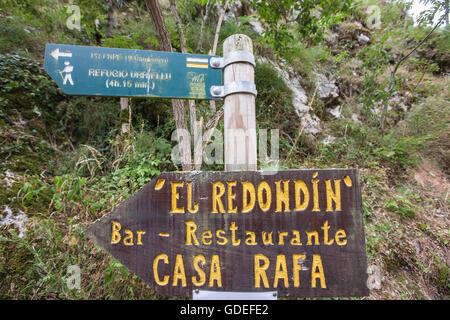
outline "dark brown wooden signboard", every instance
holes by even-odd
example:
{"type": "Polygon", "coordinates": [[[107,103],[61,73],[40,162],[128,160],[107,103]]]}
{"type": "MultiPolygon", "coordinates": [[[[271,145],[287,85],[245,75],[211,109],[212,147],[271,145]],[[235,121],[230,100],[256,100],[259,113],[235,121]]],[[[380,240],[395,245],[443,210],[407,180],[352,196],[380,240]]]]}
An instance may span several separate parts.
{"type": "Polygon", "coordinates": [[[86,230],[86,235],[161,294],[168,296],[191,296],[194,289],[218,291],[277,291],[279,296],[299,297],[364,296],[368,294],[364,234],[362,219],[361,199],[357,169],[331,169],[327,170],[292,170],[269,173],[260,171],[242,172],[175,172],[163,173],[121,204],[111,213],[101,218],[86,230]]]}

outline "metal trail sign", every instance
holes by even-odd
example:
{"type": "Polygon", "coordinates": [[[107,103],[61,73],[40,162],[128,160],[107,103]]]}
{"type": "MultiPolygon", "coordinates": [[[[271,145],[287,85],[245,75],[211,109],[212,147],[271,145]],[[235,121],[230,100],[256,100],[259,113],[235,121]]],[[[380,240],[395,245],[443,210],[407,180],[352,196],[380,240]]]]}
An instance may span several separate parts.
{"type": "Polygon", "coordinates": [[[368,294],[364,234],[362,219],[361,196],[358,181],[358,172],[354,169],[330,169],[326,170],[291,170],[267,173],[260,171],[228,172],[206,172],[162,173],[107,215],[102,217],[86,230],[85,234],[162,295],[171,296],[192,296],[194,290],[261,292],[277,291],[279,297],[315,297],[364,296],[368,294]]]}
{"type": "Polygon", "coordinates": [[[210,68],[210,59],[216,57],[207,55],[174,53],[157,51],[124,49],[84,46],[53,44],[46,44],[44,67],[46,71],[64,92],[71,95],[92,95],[129,97],[149,97],[195,99],[218,99],[211,95],[210,88],[214,86],[222,86],[222,69],[210,68]]]}

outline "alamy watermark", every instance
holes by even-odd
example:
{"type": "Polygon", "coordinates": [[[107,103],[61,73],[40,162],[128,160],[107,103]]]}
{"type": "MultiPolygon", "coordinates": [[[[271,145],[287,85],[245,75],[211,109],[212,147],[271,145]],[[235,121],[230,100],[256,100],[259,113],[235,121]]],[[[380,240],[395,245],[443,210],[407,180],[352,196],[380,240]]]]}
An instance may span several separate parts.
{"type": "Polygon", "coordinates": [[[366,6],[368,7],[364,10],[367,15],[367,16],[364,22],[367,27],[368,28],[372,30],[381,28],[381,10],[379,6],[374,4],[370,4],[371,0],[362,0],[359,5],[366,6]]]}
{"type": "Polygon", "coordinates": [[[67,287],[70,291],[75,289],[79,290],[81,286],[81,274],[80,267],[77,265],[69,265],[67,268],[66,276],[67,274],[66,283],[67,287]]]}
{"type": "Polygon", "coordinates": [[[382,281],[381,271],[379,267],[375,265],[369,265],[367,269],[368,278],[367,281],[367,286],[370,290],[377,289],[381,289],[381,279],[382,281]]]}
{"type": "Polygon", "coordinates": [[[75,5],[69,5],[67,9],[67,13],[71,16],[68,17],[66,21],[66,25],[69,30],[73,30],[76,29],[81,32],[81,15],[79,6],[75,5]]]}
{"type": "Polygon", "coordinates": [[[179,138],[187,142],[187,148],[194,151],[194,158],[200,159],[205,165],[221,164],[225,163],[224,153],[228,152],[227,164],[240,165],[244,165],[248,164],[247,154],[246,150],[250,148],[254,148],[253,144],[257,141],[258,158],[260,167],[267,171],[267,174],[274,174],[278,171],[279,165],[279,129],[270,129],[270,140],[268,136],[269,134],[268,129],[260,129],[257,135],[256,130],[230,129],[226,129],[224,134],[220,131],[214,128],[212,132],[202,132],[200,127],[197,135],[192,137],[188,130],[180,129],[172,131],[171,141],[176,143],[171,153],[171,160],[176,165],[181,165],[179,138]],[[207,139],[208,134],[210,134],[210,141],[203,150],[203,139],[207,139]],[[234,149],[238,142],[242,147],[238,150],[234,149]],[[228,146],[224,142],[226,139],[228,146]]]}

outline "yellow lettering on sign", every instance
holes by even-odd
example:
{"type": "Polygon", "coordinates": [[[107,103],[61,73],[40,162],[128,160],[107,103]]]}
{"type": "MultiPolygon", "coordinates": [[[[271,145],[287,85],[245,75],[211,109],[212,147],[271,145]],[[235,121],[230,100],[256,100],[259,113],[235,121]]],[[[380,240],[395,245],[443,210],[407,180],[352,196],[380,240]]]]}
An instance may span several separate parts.
{"type": "Polygon", "coordinates": [[[223,230],[219,229],[216,231],[216,235],[219,240],[218,239],[217,244],[222,245],[226,245],[228,243],[228,239],[225,236],[225,231],[223,230]]]}
{"type": "Polygon", "coordinates": [[[336,232],[335,236],[336,244],[342,246],[347,244],[346,234],[345,230],[341,229],[340,229],[336,232]]]}
{"type": "Polygon", "coordinates": [[[155,282],[159,285],[164,286],[168,284],[169,280],[169,275],[165,275],[162,281],[159,277],[158,270],[158,264],[160,260],[163,260],[164,263],[167,264],[169,263],[168,258],[169,257],[165,254],[160,254],[158,255],[157,255],[153,262],[153,270],[155,282]]]}
{"type": "Polygon", "coordinates": [[[262,236],[263,244],[266,245],[274,245],[273,240],[272,234],[273,232],[266,233],[268,232],[266,232],[262,232],[262,236]]]}
{"type": "Polygon", "coordinates": [[[260,288],[261,286],[261,278],[265,289],[266,288],[269,288],[268,277],[267,279],[266,271],[268,268],[270,263],[268,258],[262,254],[255,254],[254,257],[254,287],[256,288],[260,288]],[[262,266],[260,263],[261,259],[264,262],[262,266]]]}
{"type": "Polygon", "coordinates": [[[284,242],[284,238],[287,237],[288,233],[289,232],[279,232],[279,240],[278,244],[280,245],[284,245],[285,244],[284,242]]]}
{"type": "Polygon", "coordinates": [[[306,255],[304,254],[293,254],[293,271],[294,283],[294,287],[297,287],[297,289],[300,285],[300,272],[302,269],[302,267],[301,262],[302,262],[306,259],[306,255]]]}
{"type": "Polygon", "coordinates": [[[341,200],[340,183],[341,179],[334,179],[335,191],[333,192],[331,185],[331,180],[327,180],[325,181],[326,185],[327,205],[326,211],[333,211],[333,202],[335,203],[335,209],[334,211],[341,211],[341,200]]]}
{"type": "Polygon", "coordinates": [[[199,208],[197,203],[193,203],[192,190],[192,182],[188,182],[187,185],[187,195],[188,207],[188,211],[191,213],[197,213],[199,208]]]}
{"type": "MultiPolygon", "coordinates": [[[[312,211],[317,212],[321,211],[320,210],[319,204],[319,200],[318,185],[319,179],[312,179],[311,181],[313,185],[313,207],[312,211]]],[[[313,178],[316,178],[318,174],[318,172],[316,172],[313,174],[313,178]]]]}
{"type": "Polygon", "coordinates": [[[238,208],[233,206],[233,201],[234,201],[236,197],[236,193],[234,192],[233,191],[233,186],[234,188],[237,184],[237,182],[235,181],[229,181],[228,183],[227,181],[228,197],[228,213],[236,213],[238,208]]]}
{"type": "Polygon", "coordinates": [[[325,221],[325,222],[321,228],[324,232],[324,243],[325,245],[329,245],[333,244],[334,240],[335,239],[330,239],[329,241],[328,229],[329,231],[330,227],[328,224],[328,221],[325,221]]]}
{"type": "Polygon", "coordinates": [[[276,189],[276,200],[277,200],[276,204],[276,208],[275,212],[282,212],[282,204],[284,204],[284,212],[288,212],[290,211],[289,202],[289,184],[290,180],[286,180],[282,181],[284,186],[282,191],[281,188],[281,181],[279,180],[275,181],[276,189]]]}
{"type": "Polygon", "coordinates": [[[146,234],[146,231],[140,230],[139,230],[135,233],[137,233],[137,245],[143,245],[142,240],[142,236],[146,234]]]}
{"type": "Polygon", "coordinates": [[[133,240],[133,235],[132,231],[131,231],[127,229],[125,229],[125,233],[126,235],[123,240],[124,245],[128,246],[132,246],[134,245],[133,240]]]}
{"type": "Polygon", "coordinates": [[[312,241],[311,241],[314,236],[314,243],[315,245],[319,245],[319,236],[317,231],[309,231],[311,232],[306,231],[308,239],[307,244],[308,245],[312,245],[312,241]]]}
{"type": "Polygon", "coordinates": [[[209,287],[213,287],[214,286],[214,282],[217,282],[217,287],[222,287],[221,272],[219,257],[216,253],[215,255],[212,256],[211,263],[210,273],[209,282],[209,287]]]}
{"type": "Polygon", "coordinates": [[[171,183],[171,200],[172,207],[170,211],[170,213],[184,213],[184,207],[180,208],[177,207],[177,201],[179,198],[179,193],[177,192],[177,188],[179,188],[183,187],[184,183],[185,182],[179,181],[171,182],[171,183]]]}
{"type": "Polygon", "coordinates": [[[291,238],[290,244],[293,245],[299,245],[301,246],[302,244],[300,240],[300,232],[297,230],[292,230],[292,232],[294,236],[295,237],[291,238]]]}
{"type": "Polygon", "coordinates": [[[271,191],[270,187],[267,182],[263,181],[261,181],[258,186],[258,191],[257,189],[258,195],[258,202],[259,206],[262,211],[266,212],[270,209],[271,205],[271,191]],[[266,202],[263,202],[263,191],[265,191],[266,198],[266,202]]]}
{"type": "Polygon", "coordinates": [[[198,246],[199,245],[199,241],[197,239],[195,235],[195,231],[197,230],[197,226],[195,222],[193,221],[187,221],[185,222],[186,226],[186,240],[185,245],[192,245],[192,239],[194,242],[194,244],[198,246]]]}
{"type": "Polygon", "coordinates": [[[352,181],[350,177],[351,176],[346,175],[343,180],[345,184],[347,187],[351,187],[352,185],[352,181]]]}
{"type": "Polygon", "coordinates": [[[256,236],[255,232],[250,231],[246,231],[246,235],[248,236],[245,241],[246,244],[249,245],[257,245],[256,240],[256,236]]]}
{"type": "Polygon", "coordinates": [[[316,283],[317,279],[319,279],[321,288],[326,288],[326,284],[325,279],[321,256],[317,254],[313,255],[312,269],[311,280],[311,286],[312,288],[316,288],[316,283]]]}
{"type": "Polygon", "coordinates": [[[285,255],[281,254],[277,256],[275,272],[275,275],[273,287],[276,288],[278,287],[278,283],[279,279],[283,279],[284,281],[284,287],[287,288],[289,287],[288,280],[288,276],[286,264],[286,260],[285,255]]]}
{"type": "Polygon", "coordinates": [[[121,229],[121,225],[120,223],[116,221],[112,221],[112,229],[111,244],[116,244],[120,242],[121,238],[121,236],[119,232],[121,229]]]}
{"type": "Polygon", "coordinates": [[[212,234],[210,230],[205,230],[207,231],[202,232],[202,240],[203,244],[208,245],[210,245],[212,242],[211,237],[212,239],[212,234]]]}
{"type": "Polygon", "coordinates": [[[256,200],[255,188],[251,182],[245,181],[243,182],[242,183],[242,190],[243,204],[242,213],[247,213],[253,210],[256,200]],[[248,199],[248,195],[250,195],[250,200],[248,199]]]}
{"type": "Polygon", "coordinates": [[[155,185],[154,189],[157,190],[161,190],[165,183],[165,179],[158,179],[155,185]]]}
{"type": "Polygon", "coordinates": [[[203,255],[199,254],[194,257],[193,264],[194,268],[198,275],[198,278],[194,276],[192,276],[192,283],[196,286],[200,286],[204,285],[206,281],[206,277],[205,273],[201,268],[199,265],[200,262],[203,266],[206,262],[206,260],[203,255]]]}
{"type": "Polygon", "coordinates": [[[236,227],[234,220],[231,224],[231,226],[229,228],[231,232],[232,236],[232,244],[233,246],[237,246],[239,245],[241,241],[240,239],[236,239],[236,232],[238,228],[239,227],[236,227]]]}
{"type": "Polygon", "coordinates": [[[182,287],[186,287],[186,279],[184,266],[183,259],[181,254],[177,254],[175,264],[173,275],[173,281],[172,286],[177,286],[178,285],[178,281],[181,280],[181,283],[182,287]]]}
{"type": "Polygon", "coordinates": [[[300,180],[295,180],[294,182],[295,194],[295,207],[294,211],[304,211],[308,207],[309,201],[309,192],[307,187],[304,181],[300,180]],[[301,194],[303,194],[303,201],[301,201],[301,194]]]}
{"type": "Polygon", "coordinates": [[[218,213],[218,209],[221,213],[225,213],[225,211],[221,198],[225,192],[225,188],[222,182],[213,182],[213,186],[212,205],[212,213],[218,213]]]}

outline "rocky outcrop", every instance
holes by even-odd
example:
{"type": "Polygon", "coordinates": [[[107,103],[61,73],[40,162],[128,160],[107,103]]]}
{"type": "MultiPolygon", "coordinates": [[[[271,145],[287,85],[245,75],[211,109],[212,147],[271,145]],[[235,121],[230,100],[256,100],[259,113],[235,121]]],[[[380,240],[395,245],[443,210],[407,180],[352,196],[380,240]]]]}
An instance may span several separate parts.
{"type": "Polygon", "coordinates": [[[301,85],[299,79],[299,75],[296,74],[292,67],[291,67],[284,61],[275,62],[263,57],[258,57],[257,59],[259,63],[269,63],[278,73],[282,78],[286,84],[293,92],[293,99],[292,104],[297,115],[299,116],[301,125],[303,129],[303,133],[307,135],[314,135],[320,133],[322,130],[321,120],[314,114],[312,108],[308,103],[308,98],[305,91],[301,85]]]}
{"type": "Polygon", "coordinates": [[[327,76],[323,74],[317,72],[313,72],[315,78],[315,82],[317,87],[317,96],[322,99],[332,100],[333,98],[337,98],[339,95],[339,90],[336,84],[336,80],[334,76],[332,75],[327,76]]]}

